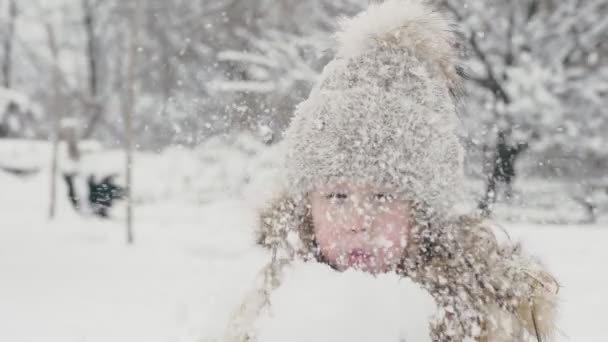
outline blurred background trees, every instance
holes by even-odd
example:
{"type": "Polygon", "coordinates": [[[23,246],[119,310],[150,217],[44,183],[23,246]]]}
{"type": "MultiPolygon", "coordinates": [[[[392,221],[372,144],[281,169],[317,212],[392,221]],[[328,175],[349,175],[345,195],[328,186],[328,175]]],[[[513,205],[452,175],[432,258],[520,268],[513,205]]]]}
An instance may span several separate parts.
{"type": "MultiPolygon", "coordinates": [[[[434,0],[459,26],[464,74],[467,79],[469,99],[461,111],[469,154],[469,175],[485,184],[478,206],[488,208],[503,188],[506,199],[512,196],[512,184],[518,177],[551,176],[585,183],[577,196],[584,199],[607,177],[608,149],[608,3],[604,0],[532,0],[510,1],[488,0],[434,0]]],[[[332,55],[332,36],[338,16],[351,16],[367,5],[368,0],[148,0],[143,3],[135,81],[138,95],[133,120],[135,148],[157,150],[172,145],[197,146],[211,136],[235,130],[247,130],[259,135],[268,143],[279,141],[297,103],[306,96],[320,70],[332,55]]],[[[27,0],[0,0],[0,28],[2,84],[4,89],[0,97],[0,137],[51,138],[56,116],[75,121],[81,139],[97,139],[107,146],[120,146],[125,143],[124,122],[128,82],[129,16],[134,1],[104,0],[27,0]]]]}
{"type": "Polygon", "coordinates": [[[484,208],[494,201],[498,183],[503,183],[507,197],[511,194],[511,183],[516,174],[515,164],[528,149],[543,164],[535,165],[534,169],[554,175],[579,177],[581,169],[594,173],[605,172],[608,142],[600,136],[605,135],[608,114],[603,109],[608,103],[608,54],[608,5],[606,1],[589,0],[585,1],[573,0],[557,1],[547,0],[499,1],[490,0],[462,2],[449,0],[442,3],[461,25],[468,52],[466,59],[474,110],[465,111],[467,127],[475,142],[485,154],[481,158],[486,166],[487,188],[479,207],[484,208]]]}
{"type": "MultiPolygon", "coordinates": [[[[142,62],[137,67],[138,90],[140,94],[135,121],[138,145],[145,148],[158,148],[172,144],[196,145],[209,136],[234,129],[257,129],[262,125],[280,131],[287,125],[293,105],[305,97],[323,63],[321,57],[330,47],[329,38],[336,15],[351,15],[361,8],[361,1],[344,0],[334,1],[253,0],[249,1],[219,0],[195,1],[171,1],[151,0],[144,3],[139,52],[142,62]]],[[[63,115],[77,120],[82,130],[82,138],[95,138],[109,144],[120,144],[123,139],[121,119],[124,110],[128,41],[128,25],[129,1],[73,0],[47,1],[35,0],[17,4],[13,0],[0,3],[2,27],[4,86],[12,85],[47,110],[40,119],[38,137],[47,137],[50,129],[49,110],[54,86],[61,89],[63,115]],[[52,30],[57,42],[58,60],[54,60],[49,47],[47,30],[52,30]],[[51,74],[56,67],[60,72],[60,84],[53,84],[51,74]]]]}

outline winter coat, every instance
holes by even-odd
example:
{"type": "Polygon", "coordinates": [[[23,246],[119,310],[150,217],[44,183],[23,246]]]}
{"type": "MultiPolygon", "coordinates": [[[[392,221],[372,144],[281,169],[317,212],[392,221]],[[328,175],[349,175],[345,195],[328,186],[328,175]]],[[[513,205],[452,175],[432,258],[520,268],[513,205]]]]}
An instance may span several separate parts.
{"type": "Polygon", "coordinates": [[[260,313],[270,302],[272,290],[280,286],[283,270],[296,259],[324,262],[317,248],[306,194],[318,185],[353,180],[389,187],[413,202],[414,225],[402,260],[396,270],[397,274],[411,279],[429,292],[440,308],[431,323],[431,340],[439,342],[464,341],[491,342],[524,341],[531,336],[545,342],[553,335],[558,285],[537,260],[523,253],[520,247],[511,243],[499,243],[490,224],[474,217],[454,217],[453,206],[465,194],[464,149],[460,140],[457,110],[462,84],[458,66],[457,39],[448,20],[426,0],[387,0],[370,6],[357,16],[340,23],[336,36],[335,58],[326,65],[307,99],[298,106],[285,136],[286,151],[285,170],[289,191],[275,200],[261,215],[259,243],[272,251],[272,261],[262,272],[259,282],[236,313],[228,329],[226,342],[256,341],[255,322],[260,313]]]}
{"type": "MultiPolygon", "coordinates": [[[[538,260],[525,254],[517,243],[499,243],[490,224],[474,217],[460,217],[449,222],[442,222],[428,218],[425,223],[415,228],[405,257],[397,272],[404,277],[409,277],[431,293],[440,308],[431,323],[432,340],[439,342],[464,341],[490,342],[535,341],[550,341],[554,335],[558,285],[554,278],[544,269],[538,260]]],[[[322,261],[315,253],[314,238],[305,203],[282,195],[260,214],[259,243],[272,251],[272,261],[261,271],[258,282],[234,314],[228,327],[224,341],[233,342],[256,341],[253,327],[262,309],[270,303],[271,292],[280,285],[282,271],[295,259],[322,261]]]]}

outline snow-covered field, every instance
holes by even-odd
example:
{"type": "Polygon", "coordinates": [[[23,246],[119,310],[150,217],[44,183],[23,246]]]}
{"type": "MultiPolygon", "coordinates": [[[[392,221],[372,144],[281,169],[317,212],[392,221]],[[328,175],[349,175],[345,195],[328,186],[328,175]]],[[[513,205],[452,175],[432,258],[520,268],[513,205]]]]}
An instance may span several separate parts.
{"type": "MultiPolygon", "coordinates": [[[[179,197],[140,203],[135,208],[135,245],[127,246],[119,207],[112,220],[100,220],[75,214],[65,200],[64,189],[60,188],[61,203],[56,219],[50,222],[47,217],[47,176],[45,172],[23,179],[0,172],[0,341],[105,341],[208,341],[220,337],[231,312],[251,286],[258,271],[269,257],[254,245],[252,235],[256,220],[250,194],[264,188],[254,182],[246,181],[252,189],[227,196],[208,196],[199,201],[179,197]]],[[[513,238],[521,239],[529,250],[539,254],[554,272],[563,286],[558,341],[589,342],[608,340],[608,328],[604,312],[608,304],[608,274],[605,263],[608,258],[608,226],[562,226],[511,224],[506,227],[513,238]]],[[[369,290],[378,300],[362,300],[363,306],[401,315],[391,296],[397,295],[394,278],[384,277],[374,287],[368,282],[352,290],[369,290]]],[[[304,274],[294,274],[291,284],[303,282],[314,289],[313,274],[326,274],[320,267],[318,271],[307,269],[304,274]]],[[[383,317],[376,311],[366,318],[370,329],[398,323],[395,319],[369,321],[371,317],[383,317]]],[[[277,313],[289,311],[288,292],[277,292],[277,313]]],[[[364,335],[350,332],[348,341],[368,341],[364,335]]],[[[331,308],[327,306],[323,317],[331,318],[331,308]]],[[[328,294],[338,289],[329,287],[328,294]]]]}

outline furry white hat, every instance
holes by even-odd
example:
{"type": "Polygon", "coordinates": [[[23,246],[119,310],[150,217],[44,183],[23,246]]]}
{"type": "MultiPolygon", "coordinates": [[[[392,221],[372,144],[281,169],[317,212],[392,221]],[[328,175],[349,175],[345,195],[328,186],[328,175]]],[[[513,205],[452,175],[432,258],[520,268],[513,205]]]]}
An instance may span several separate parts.
{"type": "Polygon", "coordinates": [[[462,193],[464,153],[458,135],[459,123],[456,113],[455,94],[462,84],[456,70],[456,58],[453,48],[454,36],[446,19],[421,0],[389,0],[383,3],[370,5],[368,9],[353,18],[341,21],[336,37],[338,47],[335,57],[324,69],[318,82],[307,99],[299,105],[285,137],[288,150],[287,165],[288,182],[294,191],[301,194],[310,190],[318,183],[351,179],[373,182],[380,185],[387,185],[437,211],[447,212],[462,193]]]}

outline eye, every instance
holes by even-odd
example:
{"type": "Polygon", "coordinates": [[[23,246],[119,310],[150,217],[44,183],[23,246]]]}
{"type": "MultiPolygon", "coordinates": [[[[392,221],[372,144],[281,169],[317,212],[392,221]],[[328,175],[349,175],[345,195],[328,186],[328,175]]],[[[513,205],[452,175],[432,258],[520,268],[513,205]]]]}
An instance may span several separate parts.
{"type": "Polygon", "coordinates": [[[393,196],[395,195],[384,193],[377,193],[375,194],[374,195],[374,199],[378,201],[384,202],[389,201],[393,201],[395,197],[393,196]]]}
{"type": "Polygon", "coordinates": [[[334,192],[335,193],[330,193],[325,196],[327,199],[344,200],[348,198],[348,196],[346,193],[342,193],[334,192]]]}

